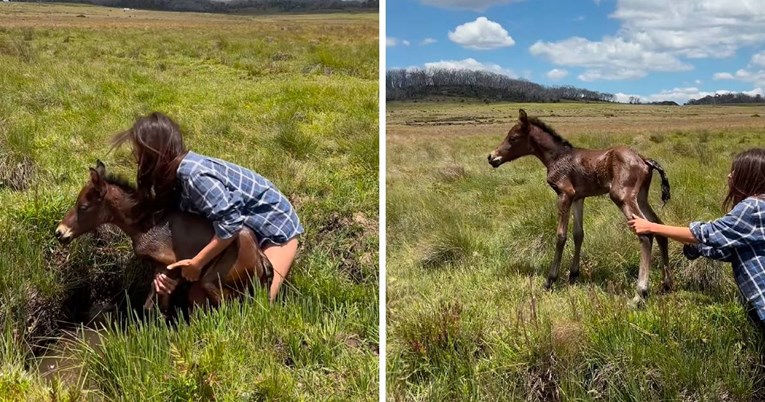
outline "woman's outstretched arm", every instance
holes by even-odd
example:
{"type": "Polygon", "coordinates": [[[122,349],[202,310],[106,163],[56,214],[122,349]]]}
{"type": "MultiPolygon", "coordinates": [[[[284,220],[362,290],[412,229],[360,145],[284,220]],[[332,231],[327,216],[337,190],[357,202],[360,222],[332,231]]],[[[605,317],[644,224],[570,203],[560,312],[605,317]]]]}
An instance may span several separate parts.
{"type": "Polygon", "coordinates": [[[653,234],[663,236],[685,244],[695,244],[699,242],[688,227],[672,226],[655,223],[638,217],[633,214],[633,219],[629,220],[628,223],[631,229],[637,234],[653,234]]]}

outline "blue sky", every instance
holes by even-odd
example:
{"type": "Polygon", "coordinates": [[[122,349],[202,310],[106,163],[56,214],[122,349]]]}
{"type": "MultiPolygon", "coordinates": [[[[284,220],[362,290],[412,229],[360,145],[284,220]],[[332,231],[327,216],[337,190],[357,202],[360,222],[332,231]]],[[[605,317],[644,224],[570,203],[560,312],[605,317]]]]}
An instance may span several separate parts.
{"type": "Polygon", "coordinates": [[[765,87],[765,1],[759,0],[394,0],[387,1],[387,68],[463,68],[493,71],[547,85],[571,85],[616,94],[622,101],[633,95],[639,96],[645,101],[674,100],[680,103],[717,92],[739,92],[762,94],[765,87]]]}

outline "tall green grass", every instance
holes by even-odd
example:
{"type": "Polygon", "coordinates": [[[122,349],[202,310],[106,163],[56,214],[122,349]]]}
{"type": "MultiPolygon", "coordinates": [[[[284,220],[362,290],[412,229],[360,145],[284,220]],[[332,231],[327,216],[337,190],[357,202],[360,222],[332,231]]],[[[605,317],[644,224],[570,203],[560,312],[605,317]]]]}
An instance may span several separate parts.
{"type": "Polygon", "coordinates": [[[37,27],[0,27],[0,204],[0,306],[0,400],[373,400],[378,395],[377,209],[378,187],[377,16],[351,15],[296,16],[272,18],[141,12],[142,24],[97,7],[13,4],[6,10],[40,17],[37,27]],[[134,177],[127,149],[109,153],[109,136],[130,126],[136,117],[158,109],[179,121],[190,149],[245,165],[271,179],[293,202],[306,229],[297,261],[280,300],[270,307],[262,291],[214,311],[200,312],[174,330],[158,319],[133,318],[125,306],[141,302],[136,296],[147,279],[146,267],[133,259],[128,240],[108,230],[84,237],[63,248],[54,241],[53,231],[87,179],[87,168],[101,158],[110,170],[134,177]],[[126,318],[106,322],[98,343],[76,342],[65,353],[83,366],[80,382],[39,376],[36,365],[43,346],[58,347],[55,339],[72,326],[63,321],[87,320],[96,308],[106,305],[111,314],[128,311],[126,318]]]}
{"type": "MultiPolygon", "coordinates": [[[[431,129],[418,131],[405,123],[420,115],[447,120],[466,112],[458,105],[409,104],[392,106],[393,116],[406,113],[407,119],[393,118],[395,140],[388,143],[387,215],[388,251],[388,397],[393,400],[594,400],[615,401],[678,400],[759,400],[763,398],[763,343],[737,299],[737,291],[729,266],[704,260],[686,261],[677,242],[669,246],[676,291],[660,295],[661,272],[655,250],[647,307],[632,311],[627,304],[634,293],[639,261],[639,246],[619,210],[605,197],[586,199],[584,207],[584,240],[579,283],[569,286],[566,279],[574,242],[569,235],[559,280],[552,292],[542,290],[554,249],[556,220],[555,195],[546,183],[544,166],[533,158],[520,159],[494,170],[486,163],[486,155],[495,147],[510,125],[459,129],[440,136],[431,129]],[[456,135],[471,131],[483,134],[456,135]]],[[[636,123],[634,135],[610,136],[606,126],[567,136],[575,145],[594,148],[626,143],[665,166],[672,186],[672,200],[662,209],[658,177],[649,195],[653,207],[665,222],[678,225],[719,217],[732,153],[764,143],[765,129],[639,133],[636,123]]],[[[575,106],[584,116],[598,113],[599,105],[575,106]]],[[[491,117],[498,113],[475,106],[473,112],[491,117]]],[[[621,114],[640,113],[639,109],[623,107],[621,114]]],[[[548,108],[569,110],[564,104],[548,108]]]]}

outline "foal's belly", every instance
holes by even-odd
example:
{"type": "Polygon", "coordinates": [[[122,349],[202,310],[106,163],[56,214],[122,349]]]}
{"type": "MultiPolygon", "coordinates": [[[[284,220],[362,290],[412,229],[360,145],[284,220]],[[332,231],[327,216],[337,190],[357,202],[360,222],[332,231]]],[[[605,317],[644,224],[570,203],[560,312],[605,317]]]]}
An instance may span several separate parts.
{"type": "Polygon", "coordinates": [[[609,193],[611,186],[611,179],[605,175],[598,174],[598,172],[594,172],[589,174],[583,175],[574,181],[575,194],[576,194],[578,198],[601,195],[609,193]]]}

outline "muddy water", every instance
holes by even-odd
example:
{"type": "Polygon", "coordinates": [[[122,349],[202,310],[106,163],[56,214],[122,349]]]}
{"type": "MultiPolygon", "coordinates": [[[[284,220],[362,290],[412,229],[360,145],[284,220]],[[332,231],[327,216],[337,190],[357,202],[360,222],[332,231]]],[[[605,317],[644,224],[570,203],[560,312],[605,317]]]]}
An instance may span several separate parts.
{"type": "Polygon", "coordinates": [[[75,350],[80,350],[84,347],[83,342],[92,348],[100,347],[101,341],[101,336],[98,330],[91,328],[82,327],[70,332],[66,332],[60,337],[58,341],[51,345],[43,355],[37,358],[37,365],[40,375],[50,381],[57,380],[65,384],[73,385],[80,384],[85,380],[83,367],[83,363],[75,350]]]}

